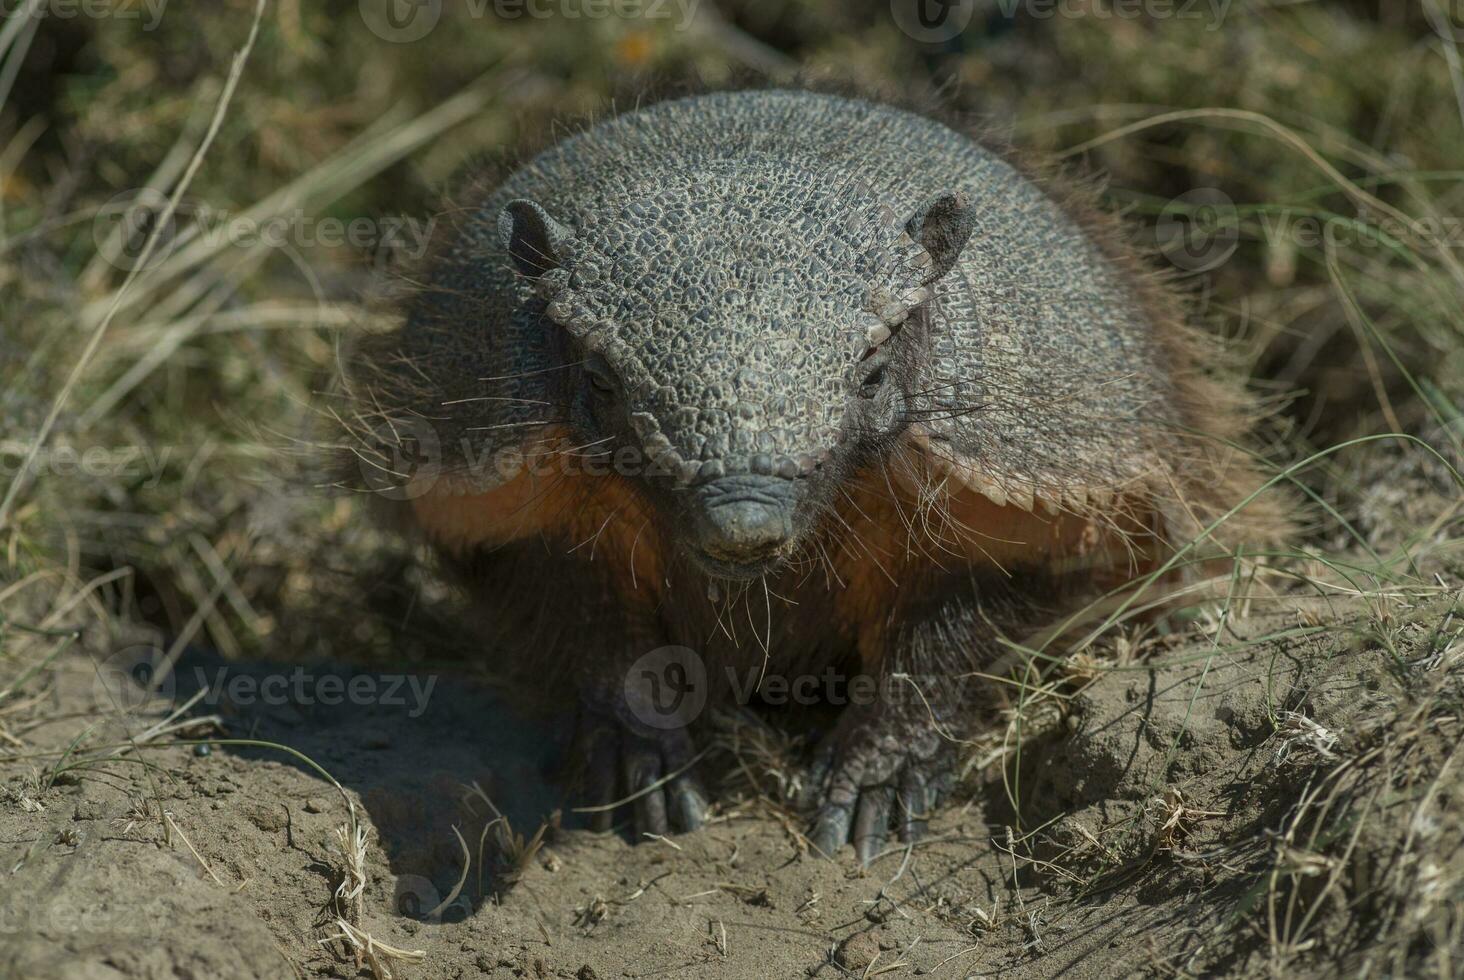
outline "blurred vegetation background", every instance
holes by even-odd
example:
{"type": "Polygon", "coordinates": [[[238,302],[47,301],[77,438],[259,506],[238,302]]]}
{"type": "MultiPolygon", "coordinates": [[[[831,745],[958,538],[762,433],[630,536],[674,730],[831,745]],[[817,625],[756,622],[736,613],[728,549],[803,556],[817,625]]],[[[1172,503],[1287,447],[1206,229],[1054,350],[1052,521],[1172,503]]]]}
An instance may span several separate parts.
{"type": "MultiPolygon", "coordinates": [[[[1447,0],[1115,4],[1106,0],[972,0],[965,29],[935,42],[911,37],[904,0],[712,0],[664,6],[667,16],[585,16],[583,0],[539,1],[531,17],[515,2],[358,3],[353,0],[272,0],[232,92],[230,66],[250,35],[256,0],[98,3],[94,17],[52,0],[0,26],[0,411],[0,587],[6,621],[52,624],[89,603],[104,631],[133,622],[235,656],[438,656],[452,640],[421,613],[441,597],[344,499],[286,476],[321,433],[338,332],[368,329],[388,315],[371,302],[380,282],[411,268],[412,240],[381,231],[430,221],[450,176],[476,155],[512,158],[520,142],[542,140],[560,119],[634,104],[636,93],[664,85],[834,79],[941,105],[1002,138],[1102,180],[1107,204],[1129,215],[1135,236],[1192,294],[1197,316],[1225,337],[1278,417],[1270,432],[1293,458],[1361,435],[1404,430],[1456,452],[1464,387],[1464,170],[1464,74],[1447,0]],[[148,263],[131,275],[164,200],[192,176],[148,263]],[[223,94],[231,101],[196,175],[189,165],[223,94]],[[233,223],[285,227],[286,244],[221,233],[233,223]],[[1179,225],[1203,234],[1201,259],[1167,250],[1179,225]],[[354,241],[326,242],[327,219],[365,229],[354,241]],[[393,27],[420,13],[434,22],[419,39],[393,27]]],[[[1387,495],[1388,473],[1437,463],[1420,448],[1372,442],[1305,471],[1309,486],[1361,535],[1384,535],[1377,512],[1406,515],[1409,500],[1387,495]]],[[[1311,530],[1311,547],[1340,542],[1345,527],[1330,516],[1311,530]]],[[[1401,532],[1435,535],[1458,528],[1457,506],[1441,521],[1401,532]]]]}

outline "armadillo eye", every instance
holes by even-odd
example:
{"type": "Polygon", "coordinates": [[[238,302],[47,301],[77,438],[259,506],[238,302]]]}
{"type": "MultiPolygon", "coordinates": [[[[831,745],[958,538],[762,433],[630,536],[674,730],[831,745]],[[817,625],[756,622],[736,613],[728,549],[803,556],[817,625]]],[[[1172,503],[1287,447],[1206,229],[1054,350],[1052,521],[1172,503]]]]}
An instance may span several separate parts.
{"type": "Polygon", "coordinates": [[[887,362],[882,360],[875,364],[862,380],[860,394],[867,396],[872,395],[878,387],[885,383],[887,374],[887,362]]]}
{"type": "Polygon", "coordinates": [[[584,367],[589,386],[597,395],[608,396],[615,394],[616,387],[607,365],[594,358],[586,361],[584,367]]]}

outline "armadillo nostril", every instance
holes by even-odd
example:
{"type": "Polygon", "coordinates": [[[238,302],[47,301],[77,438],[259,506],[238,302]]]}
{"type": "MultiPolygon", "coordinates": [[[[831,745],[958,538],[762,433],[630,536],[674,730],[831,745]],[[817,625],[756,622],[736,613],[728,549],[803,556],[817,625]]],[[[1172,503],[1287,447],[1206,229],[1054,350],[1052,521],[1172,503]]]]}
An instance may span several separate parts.
{"type": "Polygon", "coordinates": [[[750,500],[735,500],[717,504],[706,511],[702,539],[703,548],[715,558],[740,562],[761,560],[777,552],[788,540],[791,530],[789,517],[784,507],[750,500]]]}

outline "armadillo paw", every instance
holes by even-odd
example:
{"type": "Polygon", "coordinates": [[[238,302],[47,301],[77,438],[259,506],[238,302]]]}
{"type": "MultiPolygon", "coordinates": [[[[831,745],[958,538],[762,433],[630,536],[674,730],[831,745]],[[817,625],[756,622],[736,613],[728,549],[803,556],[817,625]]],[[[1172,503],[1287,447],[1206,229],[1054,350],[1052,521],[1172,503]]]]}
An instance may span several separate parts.
{"type": "Polygon", "coordinates": [[[692,770],[695,748],[691,735],[683,728],[664,730],[629,725],[604,714],[582,712],[578,727],[576,753],[584,768],[580,782],[593,829],[610,830],[616,812],[626,806],[631,808],[635,838],[697,830],[704,824],[708,805],[706,796],[692,770]]]}
{"type": "Polygon", "coordinates": [[[824,857],[834,857],[846,842],[852,842],[860,865],[867,866],[884,848],[892,833],[903,843],[915,843],[925,835],[930,813],[950,782],[950,753],[947,745],[930,731],[913,738],[899,724],[872,717],[844,724],[821,745],[808,772],[805,801],[817,806],[809,836],[810,843],[824,857]]]}

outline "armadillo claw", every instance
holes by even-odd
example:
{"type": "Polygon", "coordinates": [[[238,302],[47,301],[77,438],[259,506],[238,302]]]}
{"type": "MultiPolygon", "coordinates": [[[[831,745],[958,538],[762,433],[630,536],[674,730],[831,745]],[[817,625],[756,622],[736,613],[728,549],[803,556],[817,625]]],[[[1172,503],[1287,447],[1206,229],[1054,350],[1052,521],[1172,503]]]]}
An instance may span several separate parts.
{"type": "Polygon", "coordinates": [[[895,799],[894,787],[873,787],[861,793],[858,809],[852,832],[852,842],[855,847],[856,856],[861,866],[867,866],[882,850],[889,834],[890,815],[895,799]]]}
{"type": "Polygon", "coordinates": [[[810,845],[824,857],[834,857],[846,842],[852,842],[859,865],[867,866],[882,852],[893,831],[902,843],[917,843],[927,831],[929,814],[938,801],[948,763],[944,750],[924,758],[892,748],[895,743],[877,733],[856,728],[832,735],[816,753],[805,787],[818,805],[809,834],[810,845]]]}
{"type": "Polygon", "coordinates": [[[631,807],[635,837],[694,831],[704,824],[708,807],[707,798],[690,766],[695,754],[693,741],[685,729],[655,730],[640,727],[634,730],[603,714],[586,712],[581,718],[576,743],[577,756],[583,768],[580,783],[593,830],[610,830],[615,813],[623,804],[631,807]]]}

